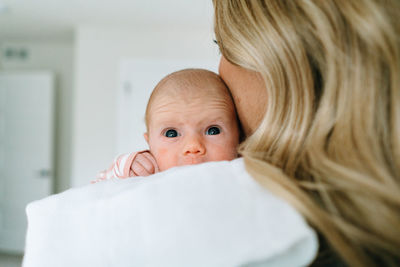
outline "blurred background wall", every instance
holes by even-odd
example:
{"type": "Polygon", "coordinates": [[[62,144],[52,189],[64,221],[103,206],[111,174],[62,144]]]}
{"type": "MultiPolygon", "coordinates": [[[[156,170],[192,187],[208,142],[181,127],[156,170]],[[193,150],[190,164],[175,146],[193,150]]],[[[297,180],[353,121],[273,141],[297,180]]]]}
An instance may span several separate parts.
{"type": "MultiPolygon", "coordinates": [[[[156,62],[160,60],[164,62],[206,62],[212,70],[216,71],[219,58],[217,47],[213,42],[212,1],[184,0],[146,0],[69,0],[0,0],[0,72],[10,72],[49,71],[54,74],[54,122],[53,129],[54,137],[52,153],[51,181],[52,187],[49,194],[63,191],[71,187],[85,185],[94,178],[97,172],[107,167],[119,152],[117,148],[118,138],[118,89],[121,84],[121,62],[156,62]]],[[[19,266],[23,251],[0,251],[0,266],[19,266]]],[[[2,207],[9,205],[3,195],[0,199],[0,229],[5,215],[1,215],[2,207]]],[[[5,179],[0,168],[0,193],[8,190],[7,183],[1,183],[1,179],[5,179]]],[[[24,168],[23,160],[20,167],[24,168]]]]}
{"type": "MultiPolygon", "coordinates": [[[[73,99],[72,166],[71,185],[82,185],[99,170],[111,164],[116,152],[116,125],[117,86],[120,62],[125,59],[171,60],[171,62],[182,60],[195,62],[200,60],[218,61],[218,55],[212,40],[212,28],[210,24],[208,27],[200,28],[173,27],[166,29],[161,28],[117,29],[86,27],[78,27],[75,36],[75,60],[74,64],[75,72],[75,91],[73,99]]],[[[150,90],[153,88],[143,88],[143,90],[150,90]]]]}

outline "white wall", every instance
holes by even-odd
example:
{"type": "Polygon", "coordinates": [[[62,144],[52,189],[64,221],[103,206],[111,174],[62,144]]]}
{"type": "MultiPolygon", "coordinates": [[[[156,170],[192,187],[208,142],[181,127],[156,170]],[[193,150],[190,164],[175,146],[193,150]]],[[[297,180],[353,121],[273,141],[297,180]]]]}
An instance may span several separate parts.
{"type": "Polygon", "coordinates": [[[49,70],[54,72],[56,77],[55,86],[56,95],[55,104],[55,165],[55,186],[54,191],[57,192],[67,189],[70,185],[71,143],[71,110],[73,71],[73,44],[72,40],[25,40],[22,38],[17,41],[4,40],[0,40],[1,49],[3,53],[0,60],[1,70],[49,70]],[[8,48],[24,48],[27,52],[27,56],[25,60],[9,59],[4,56],[4,51],[8,48]]]}
{"type": "Polygon", "coordinates": [[[84,26],[78,28],[75,37],[75,87],[73,101],[73,141],[71,186],[85,185],[94,178],[97,172],[108,167],[116,155],[116,125],[118,70],[121,61],[128,58],[151,59],[192,60],[196,61],[201,60],[209,61],[217,60],[219,56],[215,45],[213,41],[212,26],[208,27],[195,29],[127,29],[99,28],[84,26]]]}

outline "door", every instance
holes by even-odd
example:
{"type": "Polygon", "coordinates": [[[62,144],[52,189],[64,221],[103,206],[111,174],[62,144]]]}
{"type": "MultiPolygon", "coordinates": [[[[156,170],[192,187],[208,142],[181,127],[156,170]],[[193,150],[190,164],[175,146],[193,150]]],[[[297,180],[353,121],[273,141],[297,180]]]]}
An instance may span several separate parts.
{"type": "Polygon", "coordinates": [[[40,199],[52,193],[53,135],[53,76],[50,72],[8,73],[0,72],[0,250],[17,253],[23,252],[24,248],[26,228],[27,227],[25,211],[26,204],[34,200],[40,199]]]}

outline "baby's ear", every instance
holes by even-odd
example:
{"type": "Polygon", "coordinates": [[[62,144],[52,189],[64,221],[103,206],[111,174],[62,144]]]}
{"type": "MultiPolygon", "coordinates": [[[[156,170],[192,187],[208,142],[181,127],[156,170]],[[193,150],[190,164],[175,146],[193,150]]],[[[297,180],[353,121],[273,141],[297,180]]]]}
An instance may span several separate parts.
{"type": "Polygon", "coordinates": [[[149,137],[147,132],[143,134],[144,138],[149,145],[149,137]]]}

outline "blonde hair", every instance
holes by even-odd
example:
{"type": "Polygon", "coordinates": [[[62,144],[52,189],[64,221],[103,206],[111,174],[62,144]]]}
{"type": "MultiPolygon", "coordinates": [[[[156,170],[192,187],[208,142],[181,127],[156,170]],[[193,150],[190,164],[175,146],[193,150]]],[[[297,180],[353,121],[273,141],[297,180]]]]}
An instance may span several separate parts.
{"type": "MultiPolygon", "coordinates": [[[[222,55],[232,63],[260,73],[265,81],[268,98],[265,116],[258,129],[241,144],[240,153],[244,156],[247,170],[261,184],[287,200],[302,213],[312,226],[316,228],[325,242],[347,263],[352,266],[397,265],[400,261],[400,42],[400,25],[397,17],[400,13],[400,0],[362,0],[358,1],[338,0],[300,0],[296,1],[282,0],[268,1],[214,0],[215,12],[215,33],[222,55]]],[[[322,263],[318,257],[315,264],[322,263]]]]}
{"type": "Polygon", "coordinates": [[[222,98],[232,103],[232,112],[235,113],[233,102],[229,91],[220,76],[213,72],[205,69],[191,68],[187,69],[183,69],[169,74],[162,79],[160,81],[154,88],[147,104],[145,115],[145,122],[148,132],[152,105],[159,96],[167,94],[172,98],[181,97],[187,97],[192,98],[196,94],[204,94],[222,98]],[[166,86],[171,84],[174,86],[166,86]]]}

